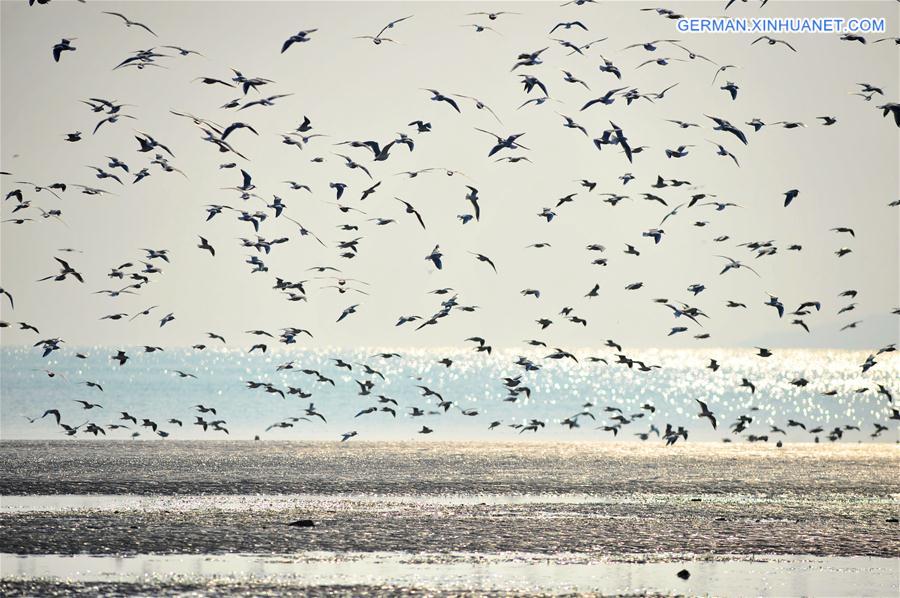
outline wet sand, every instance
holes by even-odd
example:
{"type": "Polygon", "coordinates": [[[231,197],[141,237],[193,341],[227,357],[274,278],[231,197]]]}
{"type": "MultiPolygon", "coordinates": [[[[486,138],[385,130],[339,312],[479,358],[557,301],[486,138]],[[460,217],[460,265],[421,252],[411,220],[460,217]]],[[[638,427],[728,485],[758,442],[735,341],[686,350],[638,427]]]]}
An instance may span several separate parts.
{"type": "Polygon", "coordinates": [[[691,444],[673,449],[644,445],[509,443],[252,443],[0,442],[0,565],[3,571],[0,594],[27,595],[61,592],[124,594],[279,594],[293,590],[317,595],[418,594],[559,593],[765,595],[897,595],[900,576],[900,489],[898,448],[884,445],[795,445],[766,447],[691,444]],[[288,527],[287,522],[312,519],[314,528],[288,527]],[[683,567],[693,574],[687,582],[674,576],[683,567]]]}
{"type": "Polygon", "coordinates": [[[680,443],[668,448],[659,443],[559,442],[413,442],[167,441],[163,442],[64,440],[56,441],[0,441],[0,495],[29,494],[385,494],[434,495],[587,493],[630,496],[642,494],[713,494],[807,496],[812,494],[886,496],[900,489],[895,473],[900,460],[900,449],[895,445],[853,444],[790,444],[780,449],[771,444],[680,443]]]}
{"type": "Polygon", "coordinates": [[[829,595],[878,596],[897,586],[897,563],[891,559],[848,557],[819,558],[815,557],[737,559],[729,557],[697,559],[657,559],[622,562],[562,554],[548,559],[545,555],[517,554],[489,556],[478,554],[426,555],[411,556],[394,553],[319,553],[300,556],[283,555],[275,556],[243,555],[185,557],[181,555],[135,557],[0,557],[0,564],[11,573],[0,585],[6,595],[57,590],[91,592],[173,594],[196,592],[224,595],[241,593],[272,594],[301,590],[314,595],[375,595],[384,593],[417,595],[552,594],[663,595],[829,595]],[[675,574],[686,567],[693,574],[685,581],[675,574]],[[66,581],[50,581],[47,573],[66,581]]]}

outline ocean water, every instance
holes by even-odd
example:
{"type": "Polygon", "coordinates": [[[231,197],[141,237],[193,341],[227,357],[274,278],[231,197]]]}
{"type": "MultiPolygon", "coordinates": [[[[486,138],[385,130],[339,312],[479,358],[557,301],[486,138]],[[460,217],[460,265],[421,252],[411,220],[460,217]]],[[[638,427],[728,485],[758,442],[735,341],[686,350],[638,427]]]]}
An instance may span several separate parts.
{"type": "Polygon", "coordinates": [[[781,448],[759,444],[685,443],[668,449],[660,445],[590,442],[324,442],[254,441],[82,442],[58,441],[0,441],[0,591],[5,595],[68,593],[119,595],[210,595],[303,593],[313,595],[553,595],[575,593],[621,595],[822,595],[895,596],[900,588],[900,481],[897,476],[900,454],[896,446],[880,444],[790,444],[781,448]],[[313,528],[288,526],[299,519],[312,520],[313,528]],[[692,573],[688,581],[675,576],[683,568],[692,573]]]}
{"type": "Polygon", "coordinates": [[[146,354],[141,347],[126,349],[132,359],[122,368],[109,359],[119,348],[66,348],[44,359],[36,348],[5,348],[0,351],[0,432],[3,438],[58,438],[64,435],[50,417],[28,423],[47,409],[58,408],[65,424],[127,424],[131,429],[107,430],[107,438],[159,439],[149,430],[119,419],[120,410],[155,421],[173,438],[223,438],[227,435],[193,425],[197,404],[214,407],[218,415],[204,414],[206,420],[225,420],[229,438],[307,439],[338,439],[343,432],[358,431],[356,439],[387,440],[420,438],[423,424],[434,431],[427,438],[446,440],[506,439],[527,436],[545,439],[613,439],[612,433],[595,428],[616,423],[607,407],[620,408],[631,423],[624,425],[615,440],[636,440],[653,425],[662,430],[667,423],[688,427],[691,440],[739,440],[750,434],[768,434],[770,440],[808,441],[825,436],[835,427],[858,426],[860,431],[846,430],[843,442],[898,441],[896,421],[889,421],[891,402],[876,390],[879,383],[900,396],[900,360],[895,352],[878,355],[878,365],[863,375],[860,367],[869,353],[819,350],[777,350],[774,358],[759,358],[750,349],[642,350],[628,356],[661,368],[645,372],[616,363],[613,349],[574,351],[580,361],[545,359],[550,351],[498,351],[490,355],[458,350],[396,350],[402,357],[387,359],[378,356],[384,349],[328,350],[293,349],[251,354],[212,348],[202,351],[175,349],[146,354]],[[313,395],[308,399],[248,389],[245,381],[267,382],[284,391],[291,385],[313,395]],[[384,411],[355,417],[359,411],[378,404],[377,394],[396,399],[396,418],[384,411]],[[295,422],[293,428],[265,430],[268,426],[289,417],[303,417],[310,401],[327,421],[315,416],[295,422]],[[532,391],[511,402],[502,378],[516,376],[532,391]],[[448,410],[438,409],[435,397],[423,397],[417,385],[428,386],[453,403],[448,410]],[[718,431],[698,415],[697,399],[705,401],[718,418],[718,431]],[[542,420],[547,426],[523,434],[507,426],[532,420],[542,420]],[[729,427],[741,414],[754,417],[742,434],[733,434],[729,427]],[[595,417],[580,416],[575,430],[560,425],[561,420],[587,410],[595,417]],[[513,362],[523,355],[541,368],[527,372],[513,362]],[[786,424],[789,418],[803,423],[808,430],[821,426],[825,433],[813,434],[786,424]],[[360,396],[357,381],[373,381],[371,396],[360,396]],[[334,380],[333,386],[299,370],[313,369],[334,380]],[[877,438],[871,438],[875,421],[890,428],[877,438]],[[76,399],[100,404],[104,407],[84,411],[76,399]],[[337,367],[332,358],[341,358],[352,365],[352,371],[337,367]],[[359,364],[367,364],[385,376],[366,375],[359,364]],[[745,377],[756,386],[755,394],[739,385],[745,377]],[[713,357],[722,365],[716,372],[705,367],[713,357]],[[436,362],[446,356],[455,361],[450,369],[436,362]],[[427,415],[411,418],[411,407],[421,408],[427,415]],[[88,387],[82,381],[99,382],[104,391],[88,387]],[[589,356],[605,357],[609,364],[588,361],[589,356]],[[786,430],[786,434],[770,433],[771,424],[786,430]],[[805,387],[790,384],[801,377],[809,381],[805,387]],[[197,378],[180,378],[174,370],[190,373],[197,378]],[[294,369],[278,370],[278,366],[293,361],[294,369]],[[184,422],[182,427],[167,422],[171,417],[184,422]],[[503,424],[495,430],[487,429],[494,420],[503,424]],[[477,411],[477,415],[463,415],[462,409],[477,411]],[[640,407],[646,404],[656,408],[654,413],[640,407]]]}

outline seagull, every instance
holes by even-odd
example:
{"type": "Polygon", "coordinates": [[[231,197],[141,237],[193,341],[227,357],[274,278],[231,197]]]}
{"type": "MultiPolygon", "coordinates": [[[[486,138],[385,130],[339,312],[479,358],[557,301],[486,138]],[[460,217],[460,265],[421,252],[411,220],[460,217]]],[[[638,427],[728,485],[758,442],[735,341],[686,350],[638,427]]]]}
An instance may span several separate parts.
{"type": "Polygon", "coordinates": [[[182,56],[188,56],[191,54],[195,54],[199,56],[204,56],[201,53],[193,50],[183,48],[178,46],[170,45],[165,45],[161,47],[175,50],[182,56]]]}
{"type": "Polygon", "coordinates": [[[236,130],[245,128],[250,131],[257,135],[259,135],[257,131],[250,125],[242,122],[235,122],[226,127],[221,136],[221,140],[225,140],[232,132],[236,130]]]}
{"type": "Polygon", "coordinates": [[[701,411],[698,415],[698,417],[705,417],[709,419],[712,425],[713,429],[716,429],[717,425],[716,419],[714,415],[708,408],[707,404],[699,399],[694,400],[700,405],[701,411]]]}
{"type": "Polygon", "coordinates": [[[561,71],[565,74],[564,79],[567,82],[575,84],[579,84],[583,85],[586,89],[590,89],[588,85],[582,80],[575,77],[571,72],[564,70],[561,71]]]}
{"type": "Polygon", "coordinates": [[[103,408],[103,406],[99,404],[90,403],[90,402],[82,400],[74,400],[73,402],[80,403],[85,410],[89,410],[95,408],[103,408]]]}
{"type": "Polygon", "coordinates": [[[489,20],[494,21],[499,17],[503,15],[518,15],[522,14],[517,12],[503,11],[498,12],[479,12],[467,13],[467,16],[487,16],[489,20]]]}
{"type": "Polygon", "coordinates": [[[59,258],[54,257],[54,260],[58,262],[61,267],[59,275],[52,275],[39,279],[38,282],[49,280],[61,281],[65,280],[71,274],[79,283],[84,283],[84,280],[81,274],[74,269],[65,261],[59,258]]]}
{"type": "Polygon", "coordinates": [[[499,35],[501,35],[497,30],[490,26],[474,23],[472,24],[464,25],[460,25],[460,27],[472,27],[475,31],[479,33],[488,30],[493,32],[499,35]]]}
{"type": "Polygon", "coordinates": [[[888,114],[892,114],[894,118],[896,126],[900,127],[900,103],[892,102],[877,107],[878,109],[883,111],[883,117],[887,117],[888,114]]]}
{"type": "MultiPolygon", "coordinates": [[[[480,208],[478,202],[478,190],[474,187],[467,185],[467,189],[469,189],[469,193],[464,197],[472,204],[476,221],[480,220],[480,208]]],[[[424,230],[424,224],[423,227],[424,230]]]]}
{"type": "Polygon", "coordinates": [[[591,100],[584,104],[580,110],[583,111],[588,108],[598,103],[606,105],[611,105],[616,100],[613,96],[617,93],[626,89],[625,86],[621,88],[616,88],[608,91],[602,96],[598,98],[591,100]]]}
{"type": "Polygon", "coordinates": [[[498,123],[502,124],[501,120],[493,110],[483,102],[475,97],[459,94],[451,94],[457,97],[467,99],[473,101],[477,110],[487,110],[498,122],[498,123]]]}
{"type": "Polygon", "coordinates": [[[426,261],[432,261],[432,262],[438,270],[441,270],[443,265],[442,261],[443,255],[440,251],[439,245],[435,245],[435,246],[431,253],[427,256],[425,258],[426,261]]]}
{"type": "Polygon", "coordinates": [[[735,127],[728,121],[714,116],[705,115],[716,123],[716,125],[713,129],[730,133],[737,137],[744,145],[749,144],[744,133],[735,127]]]}
{"type": "Polygon", "coordinates": [[[754,40],[750,45],[753,45],[760,41],[765,40],[769,46],[773,46],[780,43],[786,46],[793,51],[796,52],[798,51],[789,43],[783,40],[776,39],[766,35],[764,35],[754,40]]]}
{"type": "Polygon", "coordinates": [[[545,47],[533,52],[527,52],[519,54],[517,58],[517,61],[510,71],[512,71],[521,66],[534,66],[542,64],[543,62],[539,56],[549,48],[545,47]]]}
{"type": "Polygon", "coordinates": [[[759,273],[751,267],[738,261],[726,256],[718,255],[718,257],[725,259],[729,261],[720,273],[720,275],[724,275],[727,272],[732,269],[737,269],[744,268],[752,272],[758,276],[756,277],[760,277],[759,273]]]}
{"type": "Polygon", "coordinates": [[[484,262],[490,265],[496,274],[497,269],[494,263],[491,259],[484,255],[479,253],[472,252],[470,251],[469,253],[475,256],[478,261],[484,262]]]}
{"type": "Polygon", "coordinates": [[[283,44],[281,50],[282,54],[290,48],[294,43],[304,43],[310,41],[309,35],[317,31],[317,29],[311,29],[307,30],[301,30],[297,33],[290,36],[283,44]]]}
{"type": "Polygon", "coordinates": [[[405,212],[408,214],[413,214],[417,219],[421,226],[423,230],[427,230],[422,217],[420,213],[408,202],[397,197],[393,198],[401,203],[405,206],[405,212]]]}
{"type": "Polygon", "coordinates": [[[788,207],[791,203],[799,194],[799,190],[795,189],[791,189],[784,193],[784,207],[788,207]]]}
{"type": "Polygon", "coordinates": [[[476,128],[477,131],[482,132],[495,137],[496,143],[488,153],[488,157],[492,156],[503,149],[521,149],[530,150],[518,142],[519,138],[525,135],[525,133],[513,134],[506,137],[503,137],[484,129],[476,128]]]}
{"type": "Polygon", "coordinates": [[[779,299],[775,296],[769,295],[769,300],[763,305],[771,306],[775,308],[778,313],[779,318],[783,317],[784,311],[784,306],[779,299]]]}
{"type": "Polygon", "coordinates": [[[70,43],[78,38],[63,38],[60,42],[54,45],[52,49],[52,54],[55,62],[59,62],[61,56],[63,52],[70,51],[74,51],[77,49],[70,43]]]}
{"type": "Polygon", "coordinates": [[[149,27],[143,24],[138,22],[132,21],[124,15],[116,12],[101,11],[105,14],[118,17],[123,20],[126,27],[130,27],[135,26],[142,28],[156,37],[158,37],[156,33],[152,31],[149,27]]]}
{"type": "Polygon", "coordinates": [[[212,256],[215,257],[215,250],[208,242],[203,236],[199,236],[200,244],[196,246],[201,249],[209,251],[212,256]]]}
{"type": "Polygon", "coordinates": [[[394,42],[396,41],[388,38],[381,37],[386,30],[394,28],[396,24],[400,23],[413,17],[413,14],[390,22],[381,29],[377,35],[373,36],[357,36],[357,39],[371,39],[375,45],[380,45],[384,41],[389,41],[394,42]]]}
{"type": "Polygon", "coordinates": [[[726,157],[730,157],[738,167],[741,167],[735,155],[729,151],[722,145],[710,140],[706,140],[716,146],[717,150],[717,155],[726,157]]]}
{"type": "Polygon", "coordinates": [[[44,418],[48,415],[54,415],[57,425],[60,425],[61,419],[60,412],[56,409],[48,409],[43,414],[40,419],[44,418]]]}
{"type": "Polygon", "coordinates": [[[554,33],[557,29],[561,27],[567,30],[569,30],[575,27],[582,29],[584,31],[588,31],[588,28],[581,21],[577,21],[565,22],[559,22],[547,33],[550,34],[554,33]]]}
{"type": "Polygon", "coordinates": [[[449,97],[434,89],[424,88],[425,91],[432,93],[431,101],[445,102],[451,106],[455,110],[459,113],[461,112],[459,107],[457,103],[453,98],[449,97]]]}
{"type": "Polygon", "coordinates": [[[359,304],[354,304],[344,309],[343,311],[336,321],[339,322],[348,316],[352,314],[356,313],[356,308],[359,307],[359,304]]]}
{"type": "Polygon", "coordinates": [[[738,85],[731,81],[727,81],[725,85],[719,88],[722,90],[729,92],[732,100],[736,100],[738,93],[739,89],[738,85]]]}
{"type": "Polygon", "coordinates": [[[248,102],[241,106],[238,110],[243,110],[255,106],[259,106],[270,107],[275,105],[275,101],[282,98],[287,97],[294,95],[293,93],[289,93],[285,94],[278,94],[257,100],[248,102]]]}

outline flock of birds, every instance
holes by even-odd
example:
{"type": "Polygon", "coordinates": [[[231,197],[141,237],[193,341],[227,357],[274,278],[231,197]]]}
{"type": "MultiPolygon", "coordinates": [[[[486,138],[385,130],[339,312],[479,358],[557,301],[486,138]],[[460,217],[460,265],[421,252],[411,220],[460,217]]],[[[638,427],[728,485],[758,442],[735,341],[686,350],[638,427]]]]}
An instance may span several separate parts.
{"type": "MultiPolygon", "coordinates": [[[[641,257],[640,241],[656,247],[666,238],[665,223],[697,207],[719,213],[741,206],[700,191],[675,201],[680,188],[697,191],[693,182],[661,176],[644,182],[627,170],[649,147],[638,145],[625,126],[612,122],[596,136],[572,116],[593,113],[613,103],[663,102],[678,84],[648,93],[626,84],[630,69],[664,68],[677,62],[708,70],[712,84],[737,102],[740,86],[726,77],[735,66],[698,54],[676,38],[633,43],[620,50],[619,65],[609,59],[615,50],[596,50],[607,38],[586,42],[563,38],[591,32],[593,14],[585,10],[575,19],[547,23],[549,39],[563,49],[557,56],[549,45],[510,57],[510,75],[524,87],[521,105],[492,108],[476,97],[429,88],[422,91],[423,104],[431,101],[443,110],[406,124],[407,130],[386,141],[357,138],[326,145],[318,123],[306,115],[294,130],[278,134],[284,146],[316,153],[310,162],[334,164],[333,177],[343,172],[350,182],[332,181],[324,192],[296,179],[280,183],[287,192],[300,197],[327,194],[333,207],[347,220],[338,229],[352,238],[333,240],[306,227],[293,201],[261,189],[271,186],[254,178],[251,160],[240,151],[241,137],[261,134],[251,117],[258,110],[276,110],[290,92],[270,93],[277,82],[233,69],[229,76],[198,74],[196,84],[241,95],[221,106],[209,105],[215,119],[170,109],[173,126],[192,126],[222,159],[220,167],[233,202],[206,205],[198,220],[211,227],[218,218],[234,218],[248,228],[240,246],[251,252],[245,262],[249,273],[273,277],[273,290],[290,302],[309,302],[308,280],[292,280],[268,273],[267,257],[285,244],[316,243],[334,252],[334,264],[307,264],[309,272],[339,296],[361,297],[334,314],[335,324],[351,321],[371,291],[369,283],[346,273],[362,249],[364,227],[428,228],[430,216],[424,206],[395,196],[385,197],[380,206],[395,213],[390,217],[370,217],[356,206],[371,206],[383,197],[382,181],[387,162],[471,118],[470,108],[487,115],[494,128],[504,127],[500,114],[558,101],[548,91],[552,80],[583,88],[591,99],[560,114],[562,124],[622,171],[618,189],[598,194],[610,207],[632,199],[631,190],[643,184],[638,199],[660,205],[659,219],[623,250],[626,256],[641,257]],[[554,64],[574,54],[599,68],[599,83],[554,64]],[[287,235],[273,230],[286,221],[295,233],[287,235]]],[[[88,184],[54,181],[34,184],[18,173],[2,172],[6,186],[3,226],[35,226],[48,219],[62,222],[66,197],[74,191],[100,197],[171,173],[188,177],[176,164],[176,150],[163,137],[136,130],[134,156],[107,156],[89,166],[98,181],[88,184]]],[[[167,265],[178,258],[166,247],[150,247],[111,265],[103,284],[79,270],[79,249],[65,248],[35,279],[38,285],[84,285],[87,292],[118,300],[139,296],[144,288],[160,280],[167,265]]],[[[333,358],[333,370],[353,374],[355,392],[366,401],[355,418],[443,415],[479,416],[479,409],[459,407],[446,390],[416,383],[424,403],[405,407],[378,389],[385,379],[378,362],[404,359],[399,353],[376,354],[363,364],[333,358]]],[[[228,424],[212,405],[195,404],[193,420],[120,412],[114,422],[102,425],[90,419],[113,408],[82,399],[73,401],[88,419],[80,425],[62,422],[74,415],[68,409],[52,408],[26,418],[32,423],[52,420],[68,436],[124,430],[136,438],[143,431],[167,438],[173,429],[192,425],[212,434],[229,434],[228,424]]],[[[644,417],[651,418],[657,408],[648,401],[627,412],[616,406],[599,407],[589,400],[560,422],[529,418],[516,422],[490,421],[489,430],[507,425],[520,433],[540,431],[552,423],[575,429],[588,420],[616,437],[630,425],[639,439],[660,438],[668,445],[689,437],[686,427],[659,422],[637,430],[644,417]]],[[[750,151],[753,136],[767,127],[839,126],[837,116],[810,114],[808,123],[788,120],[733,123],[724,117],[699,113],[697,123],[673,118],[661,125],[673,130],[706,129],[715,155],[740,168],[737,150],[750,151]]],[[[154,46],[130,53],[114,69],[165,68],[165,62],[203,54],[179,45],[156,45],[157,29],[118,12],[102,11],[95,17],[115,20],[133,31],[137,44],[148,39],[154,46]]],[[[521,355],[510,365],[520,371],[501,379],[505,402],[531,397],[531,383],[546,363],[580,358],[543,337],[524,341],[530,349],[545,349],[544,364],[521,355]]],[[[464,211],[457,217],[461,226],[478,226],[483,216],[481,191],[464,173],[448,168],[424,168],[397,173],[407,179],[438,174],[457,187],[464,211]]],[[[283,388],[267,380],[243,380],[247,390],[308,403],[302,414],[273,422],[265,431],[292,428],[299,422],[328,421],[312,400],[315,393],[293,384],[283,388]]],[[[393,325],[421,330],[478,308],[449,287],[428,290],[437,303],[431,315],[400,315],[393,325]]],[[[138,120],[126,102],[100,97],[79,99],[96,118],[89,135],[109,135],[138,120]]],[[[668,336],[687,334],[701,340],[709,337],[702,324],[710,318],[700,306],[661,296],[652,301],[674,317],[668,336]]],[[[499,133],[471,125],[486,136],[483,150],[489,160],[511,163],[530,162],[524,133],[499,133]]],[[[39,336],[33,346],[45,358],[64,349],[65,339],[44,335],[37,324],[15,320],[14,289],[2,288],[3,327],[39,336]]],[[[770,294],[759,302],[773,317],[810,333],[808,318],[831,305],[814,297],[793,306],[770,294]]],[[[484,253],[450,254],[437,244],[421,257],[426,266],[440,272],[450,261],[501,274],[503,266],[484,253]]],[[[848,424],[832,428],[789,419],[783,425],[744,434],[746,441],[768,441],[792,428],[835,441],[858,425],[848,424]]],[[[247,330],[248,353],[266,353],[272,343],[291,345],[314,336],[312,330],[290,326],[277,331],[247,330]]],[[[648,373],[665,366],[639,360],[614,340],[606,339],[606,356],[581,356],[581,360],[648,373]]],[[[99,319],[126,324],[156,318],[161,329],[177,318],[176,312],[155,304],[106,314],[99,319]]],[[[467,12],[473,34],[500,34],[505,26],[515,27],[516,12],[467,12]]],[[[356,38],[375,45],[399,43],[404,28],[416,27],[414,15],[405,15],[356,38]]],[[[535,214],[539,222],[552,223],[576,198],[593,193],[598,183],[587,178],[577,181],[578,188],[535,214]]],[[[291,33],[271,48],[272,57],[314,50],[317,27],[291,33]]],[[[771,258],[781,251],[803,251],[800,245],[781,246],[773,240],[752,240],[733,246],[755,260],[771,258]]],[[[884,420],[874,422],[873,438],[888,430],[888,420],[900,420],[890,388],[878,383],[856,392],[875,391],[884,401],[884,420]]],[[[762,277],[756,268],[722,250],[715,251],[723,277],[762,277]]],[[[277,365],[277,372],[294,370],[312,384],[336,386],[335,375],[291,361],[277,365]]],[[[164,351],[161,346],[117,350],[109,356],[111,367],[128,368],[140,363],[140,354],[164,351]]],[[[52,60],[77,69],[77,38],[67,38],[52,46],[52,60]]],[[[860,83],[850,91],[866,102],[885,97],[885,89],[874,83],[860,83]]],[[[757,50],[761,41],[776,51],[798,52],[794,44],[765,35],[747,44],[757,50]]],[[[855,311],[859,291],[840,288],[838,315],[855,311]]],[[[882,355],[896,351],[896,342],[872,351],[860,367],[862,375],[878,365],[882,355]]],[[[698,400],[696,417],[717,430],[716,405],[698,400]]],[[[602,268],[613,258],[605,245],[587,245],[592,265],[602,268]]],[[[663,149],[667,164],[693,153],[695,145],[678,143],[663,149]]],[[[226,345],[226,335],[209,331],[192,348],[197,351],[226,345]]],[[[900,104],[884,100],[873,104],[900,127],[900,104]]],[[[588,320],[568,306],[559,310],[558,319],[587,328],[588,320]]],[[[209,231],[197,236],[197,250],[219,260],[209,231]]],[[[729,425],[735,435],[747,432],[753,421],[752,410],[729,425]]],[[[492,354],[490,340],[476,335],[468,338],[475,353],[492,354]]],[[[789,188],[779,200],[786,210],[803,195],[801,190],[789,188]]],[[[534,321],[536,337],[559,321],[548,315],[534,321]]],[[[638,8],[669,20],[683,17],[669,8],[638,8]]],[[[84,380],[77,383],[103,396],[103,380],[84,380]]],[[[831,232],[852,241],[855,229],[841,225],[831,232]]],[[[686,289],[692,302],[707,288],[699,282],[686,289]]],[[[588,301],[604,292],[597,282],[584,290],[588,301]]],[[[582,10],[595,0],[572,0],[562,6],[582,10]]],[[[754,394],[757,384],[744,376],[737,387],[754,394]]],[[[534,241],[524,251],[550,251],[550,243],[534,241]]],[[[728,310],[746,310],[750,301],[728,300],[728,310]]],[[[65,133],[63,143],[80,143],[84,132],[65,133]]],[[[524,288],[521,296],[540,301],[540,289],[524,288]]],[[[783,383],[805,388],[811,381],[801,377],[783,383]]],[[[772,358],[773,350],[757,347],[759,359],[772,358]]],[[[731,238],[722,234],[711,241],[724,248],[731,238]]],[[[836,249],[837,259],[852,253],[852,246],[836,249]]],[[[843,41],[867,43],[863,36],[842,36],[843,41]]],[[[449,370],[455,362],[447,356],[437,362],[449,370]]],[[[197,378],[191,371],[173,370],[181,378],[197,378]]],[[[644,283],[636,280],[624,289],[637,292],[644,283]]],[[[359,434],[353,429],[339,436],[343,442],[359,434]]],[[[707,369],[716,372],[721,363],[711,358],[707,369]]],[[[873,41],[900,44],[900,38],[880,38],[873,41]]],[[[75,352],[65,358],[88,359],[87,354],[75,352]]],[[[423,424],[417,433],[430,434],[435,430],[423,424]]],[[[841,329],[853,329],[861,322],[853,319],[841,329]]],[[[836,396],[837,390],[823,388],[822,395],[836,396]]],[[[49,377],[63,376],[47,368],[49,377]]]]}

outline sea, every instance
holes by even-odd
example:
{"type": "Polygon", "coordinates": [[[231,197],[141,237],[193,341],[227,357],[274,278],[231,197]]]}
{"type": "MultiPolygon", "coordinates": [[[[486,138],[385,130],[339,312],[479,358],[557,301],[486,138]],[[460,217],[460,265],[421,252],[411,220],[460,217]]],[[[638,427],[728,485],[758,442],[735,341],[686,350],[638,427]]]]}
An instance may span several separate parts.
{"type": "MultiPolygon", "coordinates": [[[[552,350],[474,352],[470,350],[357,348],[276,350],[263,354],[210,347],[205,350],[171,349],[147,353],[140,347],[124,348],[131,359],[122,367],[109,358],[121,347],[67,347],[44,358],[39,347],[7,347],[0,350],[0,437],[7,439],[67,438],[52,415],[41,418],[47,409],[58,409],[63,423],[73,427],[90,422],[105,428],[105,439],[162,440],[153,430],[122,419],[121,412],[152,421],[172,439],[339,440],[344,433],[356,431],[355,440],[423,440],[422,427],[430,429],[428,440],[504,440],[525,436],[540,439],[641,441],[660,442],[653,428],[664,431],[666,424],[686,427],[690,440],[743,442],[749,435],[792,442],[826,441],[834,428],[841,428],[840,442],[897,442],[897,420],[890,421],[893,395],[900,395],[900,358],[896,352],[877,355],[877,365],[864,374],[861,368],[869,352],[828,350],[778,350],[768,359],[746,349],[648,350],[629,352],[628,357],[642,362],[648,371],[615,362],[616,349],[575,350],[573,359],[546,359],[552,350]],[[248,388],[248,382],[267,384],[287,394],[290,386],[304,393],[291,395],[248,388]],[[699,399],[716,415],[717,427],[699,417],[699,399]],[[208,421],[221,420],[223,431],[195,425],[197,415],[208,421]],[[357,415],[370,407],[391,407],[397,415],[384,411],[357,415]],[[437,396],[423,396],[423,385],[449,403],[439,408],[437,396]],[[733,426],[741,416],[753,418],[736,432],[733,426]],[[560,423],[582,412],[574,427],[560,423]],[[368,395],[359,395],[367,379],[373,383],[368,395]],[[198,412],[196,405],[215,408],[215,414],[198,412]],[[545,425],[522,431],[532,419],[545,425]],[[876,423],[889,428],[874,437],[876,423]],[[78,400],[100,405],[86,410],[78,400]],[[453,360],[450,368],[438,362],[444,357],[453,360]],[[100,384],[102,391],[84,384],[86,380],[100,384]],[[720,365],[715,371],[707,367],[713,358],[720,365]],[[289,427],[270,427],[289,418],[289,427]],[[397,401],[379,404],[378,395],[397,401]],[[366,374],[363,363],[380,373],[366,374]],[[331,382],[302,370],[314,370],[331,382]],[[892,395],[878,394],[880,384],[892,395]],[[616,428],[618,415],[628,420],[616,428]],[[341,358],[352,370],[336,365],[341,358]],[[516,378],[510,388],[503,378],[516,378]],[[529,392],[510,393],[516,386],[529,392]],[[745,378],[755,387],[740,386],[745,378]],[[411,416],[414,407],[425,415],[411,416]],[[804,426],[787,426],[790,419],[804,426]],[[306,414],[311,402],[315,416],[306,414]],[[534,370],[515,364],[531,363],[534,370]],[[128,426],[112,430],[110,424],[128,426]]],[[[70,439],[84,438],[83,430],[70,439]]]]}

